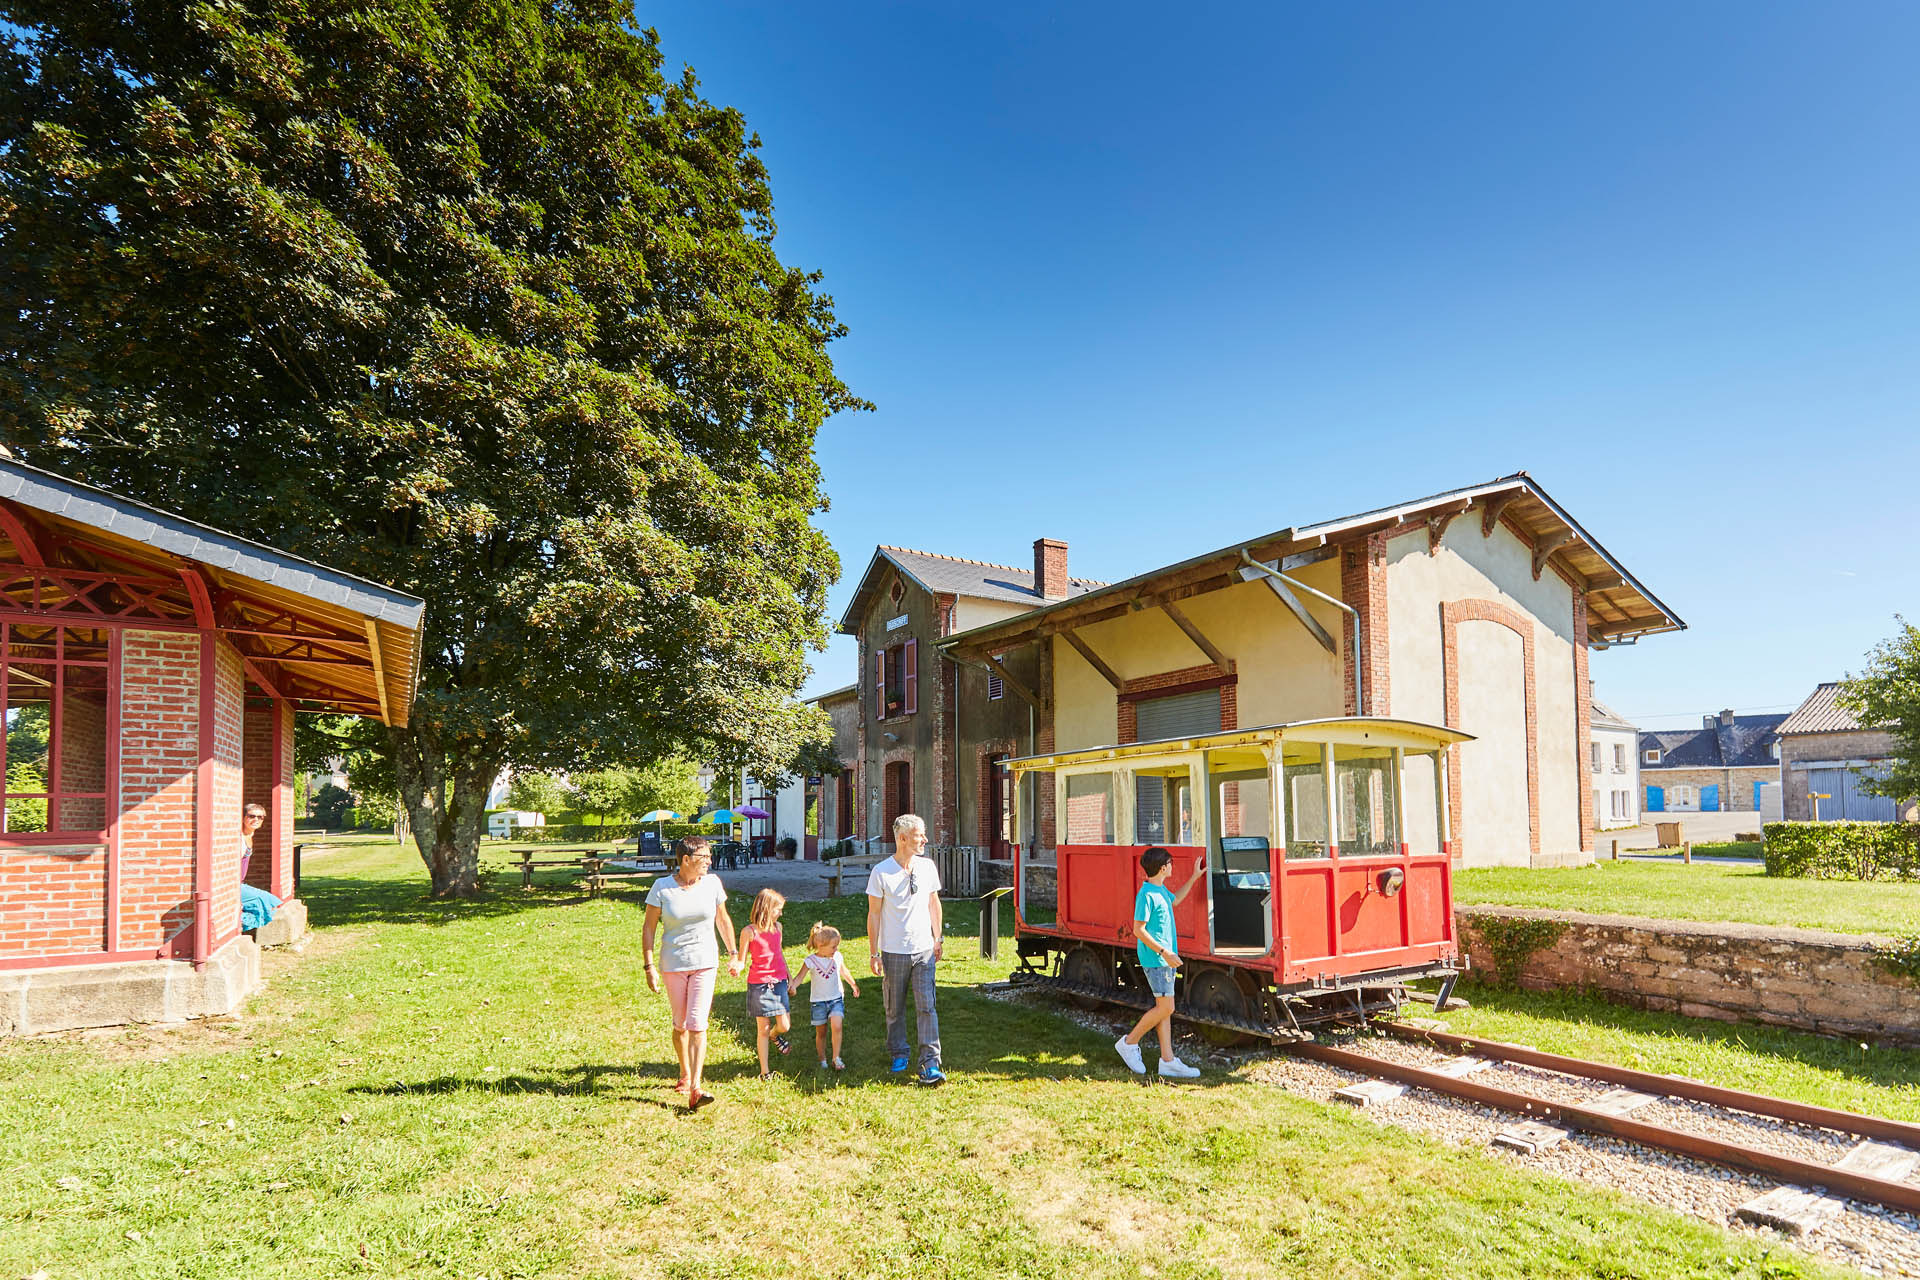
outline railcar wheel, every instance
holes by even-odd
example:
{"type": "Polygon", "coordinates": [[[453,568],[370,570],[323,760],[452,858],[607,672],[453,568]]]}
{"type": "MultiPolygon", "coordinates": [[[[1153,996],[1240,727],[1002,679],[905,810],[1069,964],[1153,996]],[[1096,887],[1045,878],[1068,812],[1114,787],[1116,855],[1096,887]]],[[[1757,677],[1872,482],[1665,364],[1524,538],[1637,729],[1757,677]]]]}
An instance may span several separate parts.
{"type": "MultiPolygon", "coordinates": [[[[1219,1017],[1245,1019],[1250,1016],[1250,1005],[1245,992],[1231,975],[1219,969],[1200,969],[1188,978],[1186,988],[1186,1003],[1197,1012],[1219,1017]]],[[[1210,1043],[1222,1046],[1240,1045],[1252,1042],[1253,1037],[1224,1027],[1196,1022],[1198,1033],[1210,1043]]]]}
{"type": "MultiPolygon", "coordinates": [[[[1068,951],[1063,960],[1061,976],[1066,982],[1111,992],[1118,985],[1112,956],[1103,949],[1083,944],[1068,951]]],[[[1105,1002],[1099,998],[1070,993],[1068,999],[1077,1007],[1089,1010],[1100,1008],[1105,1002]]]]}

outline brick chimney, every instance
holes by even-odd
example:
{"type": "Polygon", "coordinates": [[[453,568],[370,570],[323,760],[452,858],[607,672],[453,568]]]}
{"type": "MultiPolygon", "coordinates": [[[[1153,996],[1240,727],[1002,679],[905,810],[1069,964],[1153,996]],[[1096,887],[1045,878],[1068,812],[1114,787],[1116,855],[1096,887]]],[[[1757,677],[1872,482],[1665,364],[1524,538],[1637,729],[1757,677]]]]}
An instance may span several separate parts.
{"type": "Polygon", "coordinates": [[[1721,727],[1731,728],[1735,720],[1735,712],[1731,709],[1723,709],[1719,716],[1719,723],[1721,727]]]}
{"type": "Polygon", "coordinates": [[[1033,543],[1035,588],[1042,599],[1054,600],[1066,598],[1069,593],[1068,562],[1068,543],[1058,540],[1040,537],[1033,543]]]}

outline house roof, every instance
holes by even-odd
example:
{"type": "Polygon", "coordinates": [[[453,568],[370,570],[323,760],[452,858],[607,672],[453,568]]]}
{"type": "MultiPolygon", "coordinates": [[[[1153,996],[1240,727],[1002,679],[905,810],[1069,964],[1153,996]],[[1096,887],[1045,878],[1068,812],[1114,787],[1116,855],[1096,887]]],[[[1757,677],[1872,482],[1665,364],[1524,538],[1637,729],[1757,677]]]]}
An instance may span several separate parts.
{"type": "Polygon", "coordinates": [[[1771,767],[1778,763],[1772,758],[1771,748],[1786,717],[1779,714],[1753,716],[1735,716],[1731,725],[1722,724],[1717,717],[1712,726],[1683,730],[1641,731],[1638,740],[1639,750],[1657,747],[1662,754],[1658,766],[1642,765],[1643,769],[1771,767]]]}
{"type": "MultiPolygon", "coordinates": [[[[876,571],[888,564],[929,592],[1013,603],[1037,607],[1047,602],[1035,590],[1033,570],[885,545],[879,545],[840,622],[841,633],[852,634],[882,576],[876,571]]],[[[1069,599],[1106,585],[1090,580],[1069,578],[1069,599]]]]}
{"type": "Polygon", "coordinates": [[[1511,523],[1533,547],[1543,569],[1548,562],[1559,563],[1587,593],[1590,641],[1597,644],[1631,642],[1645,635],[1684,629],[1686,624],[1636,579],[1524,471],[1495,480],[1312,525],[1289,527],[1049,603],[1019,616],[990,623],[940,641],[942,647],[982,653],[1028,633],[1055,634],[1125,613],[1156,593],[1177,591],[1186,596],[1230,586],[1242,580],[1243,553],[1266,563],[1291,558],[1300,564],[1331,555],[1336,544],[1413,521],[1425,521],[1429,530],[1444,530],[1446,523],[1473,510],[1470,518],[1511,523]]]}
{"type": "Polygon", "coordinates": [[[216,629],[227,635],[247,660],[254,683],[273,688],[298,704],[370,714],[390,724],[405,726],[417,683],[424,602],[403,592],[0,455],[0,548],[11,548],[12,559],[0,558],[0,596],[54,598],[75,606],[75,616],[176,629],[216,629]]]}
{"type": "Polygon", "coordinates": [[[1781,735],[1849,731],[1874,727],[1862,725],[1852,712],[1839,703],[1837,697],[1842,682],[1822,682],[1796,710],[1789,715],[1778,731],[1781,735]]]}
{"type": "Polygon", "coordinates": [[[824,705],[829,702],[839,701],[857,695],[859,687],[857,684],[850,684],[817,695],[807,700],[817,705],[824,705]]]}
{"type": "Polygon", "coordinates": [[[1591,727],[1633,731],[1638,728],[1599,700],[1595,699],[1591,701],[1591,727]]]}

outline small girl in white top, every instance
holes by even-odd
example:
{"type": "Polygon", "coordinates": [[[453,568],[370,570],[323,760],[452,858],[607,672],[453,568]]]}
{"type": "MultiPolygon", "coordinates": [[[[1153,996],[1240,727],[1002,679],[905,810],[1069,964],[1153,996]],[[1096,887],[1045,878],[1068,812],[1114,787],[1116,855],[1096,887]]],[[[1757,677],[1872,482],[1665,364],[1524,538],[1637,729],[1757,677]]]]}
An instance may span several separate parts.
{"type": "Polygon", "coordinates": [[[843,984],[859,997],[857,982],[838,950],[841,940],[840,931],[823,923],[815,923],[810,930],[808,942],[810,952],[795,983],[811,982],[811,1022],[815,1030],[817,1055],[821,1069],[828,1068],[828,1040],[830,1031],[832,1053],[831,1065],[834,1070],[845,1070],[842,1052],[844,1011],[843,984]]]}

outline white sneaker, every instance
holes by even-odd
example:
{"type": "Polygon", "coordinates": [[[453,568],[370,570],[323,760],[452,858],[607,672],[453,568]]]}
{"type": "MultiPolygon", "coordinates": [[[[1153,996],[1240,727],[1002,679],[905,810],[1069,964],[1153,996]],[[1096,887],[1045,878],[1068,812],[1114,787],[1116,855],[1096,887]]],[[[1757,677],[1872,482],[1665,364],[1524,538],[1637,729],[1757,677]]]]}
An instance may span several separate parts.
{"type": "Polygon", "coordinates": [[[1123,1036],[1114,1043],[1115,1050],[1134,1074],[1145,1074],[1146,1070],[1139,1044],[1129,1044],[1123,1036]]]}
{"type": "Polygon", "coordinates": [[[1164,1078],[1197,1078],[1201,1074],[1199,1070],[1179,1058],[1168,1060],[1160,1060],[1157,1073],[1164,1078]]]}

